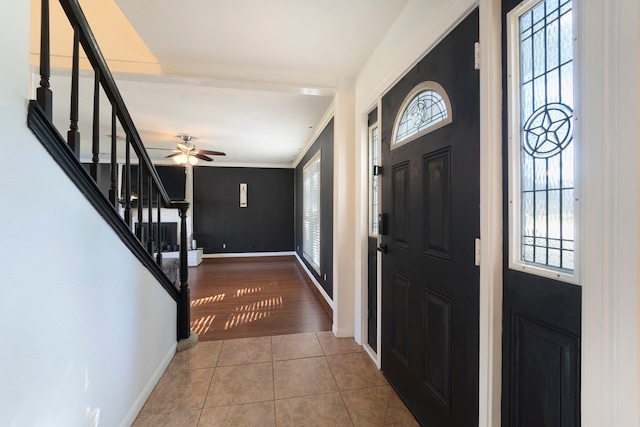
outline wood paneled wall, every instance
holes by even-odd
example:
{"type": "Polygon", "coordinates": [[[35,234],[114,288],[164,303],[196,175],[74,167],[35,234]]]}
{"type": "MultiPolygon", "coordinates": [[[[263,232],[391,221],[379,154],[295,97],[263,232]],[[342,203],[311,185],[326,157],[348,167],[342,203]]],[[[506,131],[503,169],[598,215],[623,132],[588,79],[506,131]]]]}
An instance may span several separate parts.
{"type": "Polygon", "coordinates": [[[294,169],[223,167],[194,167],[194,191],[193,224],[194,234],[198,247],[204,247],[204,254],[221,253],[238,253],[294,251],[294,169]],[[244,208],[240,208],[239,183],[247,183],[248,205],[244,208]]]}

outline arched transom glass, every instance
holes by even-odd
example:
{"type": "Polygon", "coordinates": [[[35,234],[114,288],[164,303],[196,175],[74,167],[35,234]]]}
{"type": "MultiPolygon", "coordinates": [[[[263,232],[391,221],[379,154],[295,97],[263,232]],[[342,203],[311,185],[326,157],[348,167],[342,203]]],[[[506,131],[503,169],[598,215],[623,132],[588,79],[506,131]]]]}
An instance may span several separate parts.
{"type": "Polygon", "coordinates": [[[445,125],[451,122],[451,113],[450,102],[447,95],[442,86],[435,82],[429,81],[416,86],[407,97],[402,107],[394,129],[393,144],[397,146],[405,143],[445,125]]]}

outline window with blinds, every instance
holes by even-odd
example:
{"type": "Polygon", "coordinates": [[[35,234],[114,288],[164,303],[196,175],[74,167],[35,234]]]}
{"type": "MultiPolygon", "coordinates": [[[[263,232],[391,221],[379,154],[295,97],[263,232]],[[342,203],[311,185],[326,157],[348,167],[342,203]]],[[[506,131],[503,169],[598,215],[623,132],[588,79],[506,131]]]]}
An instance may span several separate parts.
{"type": "Polygon", "coordinates": [[[319,275],[320,273],[320,215],[321,207],[320,202],[321,154],[319,150],[308,162],[303,169],[303,256],[311,265],[319,275]]]}

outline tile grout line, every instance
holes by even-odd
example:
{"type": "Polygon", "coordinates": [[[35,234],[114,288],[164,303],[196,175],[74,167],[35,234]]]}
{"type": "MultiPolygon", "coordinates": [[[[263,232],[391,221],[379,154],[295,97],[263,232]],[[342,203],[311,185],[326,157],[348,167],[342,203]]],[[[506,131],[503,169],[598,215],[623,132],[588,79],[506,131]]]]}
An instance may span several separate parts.
{"type": "Polygon", "coordinates": [[[199,413],[197,421],[196,426],[199,426],[202,418],[204,408],[206,404],[206,400],[209,392],[215,371],[215,363],[212,368],[212,372],[208,387],[204,397],[202,406],[199,410],[199,413]]]}
{"type": "Polygon", "coordinates": [[[205,409],[206,405],[207,398],[211,389],[212,384],[213,382],[213,378],[215,374],[216,369],[217,368],[213,367],[211,376],[208,387],[207,388],[202,405],[201,409],[200,407],[201,414],[202,416],[202,411],[205,409]]]}
{"type": "Polygon", "coordinates": [[[212,368],[212,373],[208,388],[207,389],[203,403],[202,408],[200,408],[200,415],[198,419],[198,424],[195,426],[199,426],[201,420],[203,415],[203,413],[206,407],[206,402],[213,383],[213,378],[215,374],[220,356],[222,352],[222,349],[224,345],[224,340],[223,340],[217,357],[212,368]]]}
{"type": "Polygon", "coordinates": [[[325,360],[333,377],[335,384],[336,382],[336,387],[341,400],[347,412],[350,421],[352,426],[355,426],[355,423],[351,413],[351,411],[349,411],[349,408],[346,403],[342,394],[342,390],[340,389],[340,385],[339,385],[334,371],[330,364],[326,354],[325,355],[325,360]]]}
{"type": "Polygon", "coordinates": [[[273,336],[271,336],[271,352],[272,382],[273,398],[272,402],[273,410],[273,419],[274,423],[273,425],[277,427],[277,420],[275,402],[276,398],[275,387],[275,367],[274,365],[275,363],[273,355],[273,336]]]}

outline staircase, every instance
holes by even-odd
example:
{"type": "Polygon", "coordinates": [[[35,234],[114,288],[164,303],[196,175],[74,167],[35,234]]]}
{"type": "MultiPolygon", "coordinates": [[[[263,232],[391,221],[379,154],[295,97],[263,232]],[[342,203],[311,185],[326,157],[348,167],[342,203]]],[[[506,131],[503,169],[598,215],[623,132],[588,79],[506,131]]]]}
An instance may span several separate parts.
{"type": "Polygon", "coordinates": [[[76,186],[118,236],[124,244],[151,273],[177,304],[177,341],[190,338],[190,302],[188,281],[186,217],[189,206],[187,202],[170,200],[154,166],[151,161],[117,86],[77,0],[59,0],[62,7],[74,31],[71,79],[70,119],[65,138],[52,122],[53,93],[50,87],[50,17],[49,0],[41,0],[40,81],[37,91],[37,99],[29,102],[27,124],[33,133],[76,186]],[[80,161],[81,138],[78,130],[79,104],[80,48],[90,62],[94,74],[93,107],[91,144],[92,160],[87,174],[80,161]],[[161,242],[154,242],[154,236],[161,236],[160,228],[163,209],[178,209],[180,220],[179,286],[170,280],[165,273],[161,242]],[[111,109],[110,160],[109,164],[111,181],[108,196],[103,195],[98,186],[100,146],[100,108],[111,109]],[[136,214],[139,225],[145,222],[156,232],[143,234],[141,226],[134,233],[132,215],[136,214]],[[118,152],[117,129],[124,129],[126,143],[123,152],[118,152]],[[109,102],[107,106],[101,105],[100,93],[105,94],[109,102]],[[132,194],[132,180],[137,180],[138,194],[132,194]],[[136,177],[131,174],[132,165],[138,165],[136,177]]]}

